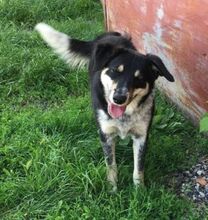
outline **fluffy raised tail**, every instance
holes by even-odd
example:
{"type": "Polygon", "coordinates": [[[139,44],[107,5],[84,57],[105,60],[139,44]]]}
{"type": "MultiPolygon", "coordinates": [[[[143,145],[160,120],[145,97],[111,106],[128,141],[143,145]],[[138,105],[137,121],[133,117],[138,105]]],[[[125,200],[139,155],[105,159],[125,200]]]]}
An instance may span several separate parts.
{"type": "Polygon", "coordinates": [[[69,36],[56,30],[50,26],[44,23],[39,23],[35,26],[35,30],[37,30],[43,39],[57,54],[61,56],[61,58],[65,60],[71,67],[78,67],[78,68],[88,64],[92,52],[93,42],[91,41],[83,41],[75,39],[70,38],[69,36]]]}

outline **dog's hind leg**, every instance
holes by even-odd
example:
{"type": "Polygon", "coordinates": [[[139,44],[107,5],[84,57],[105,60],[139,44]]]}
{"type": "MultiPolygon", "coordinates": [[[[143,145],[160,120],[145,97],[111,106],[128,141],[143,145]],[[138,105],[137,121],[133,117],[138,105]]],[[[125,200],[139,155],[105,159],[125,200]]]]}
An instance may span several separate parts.
{"type": "Polygon", "coordinates": [[[107,179],[110,184],[112,187],[111,193],[112,191],[113,193],[117,191],[117,167],[115,153],[115,141],[113,137],[106,136],[106,135],[102,133],[101,136],[102,146],[104,153],[107,169],[107,179]]]}
{"type": "Polygon", "coordinates": [[[136,186],[141,184],[144,185],[144,161],[146,149],[146,137],[141,136],[139,137],[134,137],[133,140],[133,145],[134,163],[133,180],[133,181],[136,186]]]}

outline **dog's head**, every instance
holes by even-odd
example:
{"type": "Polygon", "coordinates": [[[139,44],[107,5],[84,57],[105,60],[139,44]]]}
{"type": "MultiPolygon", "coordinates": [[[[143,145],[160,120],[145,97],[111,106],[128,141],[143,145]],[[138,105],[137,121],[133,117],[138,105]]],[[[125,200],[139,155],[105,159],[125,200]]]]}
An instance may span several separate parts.
{"type": "Polygon", "coordinates": [[[154,85],[155,80],[160,76],[164,77],[169,81],[173,82],[174,80],[173,76],[169,72],[162,61],[158,56],[150,54],[144,55],[137,52],[132,48],[126,48],[125,45],[129,40],[121,37],[120,41],[117,45],[115,38],[110,42],[105,42],[97,45],[95,57],[101,71],[100,79],[103,86],[106,100],[108,104],[108,112],[113,118],[117,118],[123,115],[128,105],[134,100],[141,101],[143,97],[150,93],[154,85]]]}

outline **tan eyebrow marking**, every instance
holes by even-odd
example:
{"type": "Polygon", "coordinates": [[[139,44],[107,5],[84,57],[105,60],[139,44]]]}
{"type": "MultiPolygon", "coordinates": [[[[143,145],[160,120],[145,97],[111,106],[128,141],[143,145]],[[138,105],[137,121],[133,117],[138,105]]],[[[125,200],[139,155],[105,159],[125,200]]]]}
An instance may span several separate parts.
{"type": "Polygon", "coordinates": [[[124,70],[124,65],[122,64],[118,66],[117,71],[119,72],[123,72],[124,70]]]}
{"type": "Polygon", "coordinates": [[[137,70],[134,75],[135,77],[139,77],[140,73],[140,72],[141,71],[137,70]]]}

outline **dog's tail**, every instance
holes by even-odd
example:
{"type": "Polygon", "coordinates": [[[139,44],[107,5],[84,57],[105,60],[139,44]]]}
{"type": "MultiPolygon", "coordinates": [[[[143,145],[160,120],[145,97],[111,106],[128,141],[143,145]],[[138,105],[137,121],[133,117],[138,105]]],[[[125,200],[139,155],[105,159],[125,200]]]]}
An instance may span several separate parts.
{"type": "Polygon", "coordinates": [[[50,26],[44,23],[39,23],[35,26],[35,30],[37,30],[41,36],[48,45],[53,48],[56,53],[61,56],[61,58],[65,60],[70,66],[75,67],[81,67],[87,64],[88,64],[92,52],[93,46],[93,42],[91,41],[84,41],[70,38],[69,36],[56,30],[50,26]]]}

